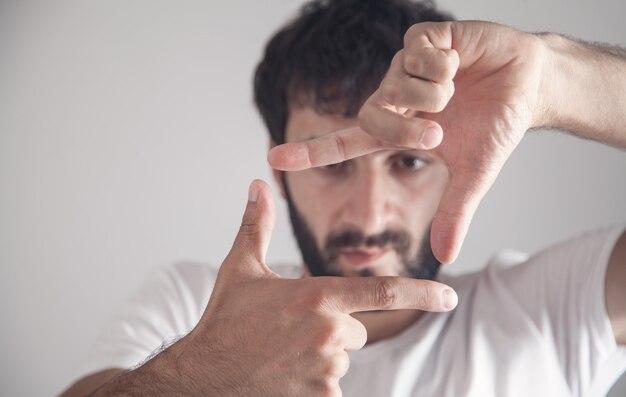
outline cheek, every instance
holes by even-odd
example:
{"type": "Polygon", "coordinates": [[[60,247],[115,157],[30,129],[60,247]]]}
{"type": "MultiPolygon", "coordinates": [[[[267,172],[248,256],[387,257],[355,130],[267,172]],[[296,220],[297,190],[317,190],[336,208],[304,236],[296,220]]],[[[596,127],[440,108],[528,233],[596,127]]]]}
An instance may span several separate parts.
{"type": "Polygon", "coordinates": [[[403,192],[401,201],[397,203],[398,207],[403,209],[402,216],[420,224],[431,221],[437,209],[446,186],[449,179],[449,175],[446,166],[442,164],[434,164],[418,178],[404,180],[398,179],[399,190],[403,192]]]}
{"type": "Polygon", "coordinates": [[[286,176],[288,188],[295,206],[299,213],[303,217],[319,244],[321,243],[321,236],[324,236],[328,229],[333,210],[332,205],[336,202],[324,187],[318,183],[312,178],[309,170],[306,171],[288,172],[286,176]]]}

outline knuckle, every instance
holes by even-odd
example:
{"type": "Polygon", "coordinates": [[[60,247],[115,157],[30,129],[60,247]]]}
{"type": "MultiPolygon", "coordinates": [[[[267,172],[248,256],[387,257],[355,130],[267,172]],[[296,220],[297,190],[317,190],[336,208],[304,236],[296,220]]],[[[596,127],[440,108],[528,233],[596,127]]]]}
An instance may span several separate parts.
{"type": "Polygon", "coordinates": [[[312,289],[307,295],[307,302],[310,307],[313,311],[319,312],[323,312],[329,308],[329,294],[325,289],[317,287],[312,289]]]}
{"type": "Polygon", "coordinates": [[[326,346],[336,344],[340,337],[340,330],[335,321],[329,321],[320,327],[320,329],[318,332],[318,345],[324,352],[326,346]]]}
{"type": "Polygon", "coordinates": [[[384,309],[388,309],[393,308],[397,304],[398,298],[396,284],[390,279],[385,279],[378,280],[375,286],[375,297],[377,306],[384,309]]]}
{"type": "MultiPolygon", "coordinates": [[[[374,125],[373,120],[375,119],[376,109],[375,105],[373,103],[372,97],[369,97],[359,111],[357,116],[357,120],[358,124],[364,131],[369,132],[371,131],[374,125]]],[[[372,96],[377,95],[382,96],[380,89],[372,96]]]]}
{"type": "Polygon", "coordinates": [[[449,99],[448,94],[449,90],[446,86],[439,84],[434,84],[434,95],[431,96],[431,112],[440,112],[445,108],[447,104],[449,99]]]}
{"type": "Polygon", "coordinates": [[[457,64],[458,62],[456,56],[448,53],[444,53],[445,55],[442,67],[441,68],[441,81],[447,81],[452,79],[456,73],[457,64]]]}
{"type": "Polygon", "coordinates": [[[455,75],[460,65],[460,57],[458,51],[455,49],[448,49],[450,50],[446,50],[446,55],[452,70],[452,77],[455,75]]]}
{"type": "Polygon", "coordinates": [[[398,143],[401,147],[410,148],[417,148],[419,145],[419,140],[415,138],[410,130],[409,130],[404,133],[403,133],[398,141],[398,143]]]}
{"type": "Polygon", "coordinates": [[[332,378],[336,376],[337,376],[340,371],[341,367],[340,363],[335,359],[330,359],[327,363],[324,370],[324,377],[327,378],[332,378]]]}
{"type": "Polygon", "coordinates": [[[433,81],[440,82],[445,82],[451,78],[452,69],[451,60],[443,50],[434,49],[427,63],[428,68],[429,79],[433,81]]]}
{"type": "Polygon", "coordinates": [[[367,101],[360,109],[357,115],[357,121],[358,125],[362,127],[366,125],[367,125],[369,118],[369,113],[367,109],[367,101]]]}
{"type": "MultiPolygon", "coordinates": [[[[357,340],[358,338],[358,344],[361,346],[358,348],[362,348],[367,342],[367,338],[368,336],[366,327],[360,322],[356,320],[355,321],[355,325],[354,332],[356,335],[357,340]]],[[[348,357],[346,353],[346,355],[346,360],[348,357]]]]}
{"type": "Polygon", "coordinates": [[[334,138],[334,142],[336,149],[336,151],[342,159],[346,159],[346,145],[347,145],[344,138],[340,135],[335,135],[334,138]]]}
{"type": "Polygon", "coordinates": [[[406,118],[400,123],[397,138],[394,143],[395,143],[403,147],[411,148],[415,148],[419,147],[420,135],[415,132],[421,130],[421,121],[414,119],[410,119],[406,118]]]}
{"type": "Polygon", "coordinates": [[[455,85],[453,81],[449,81],[446,85],[448,99],[451,99],[454,95],[456,89],[455,85]]]}
{"type": "Polygon", "coordinates": [[[250,237],[254,236],[257,234],[258,230],[255,224],[249,223],[242,223],[240,226],[239,230],[239,234],[243,236],[250,237]]]}
{"type": "Polygon", "coordinates": [[[350,363],[347,352],[343,350],[343,352],[335,356],[333,360],[329,363],[328,374],[333,377],[343,377],[348,371],[350,363]]]}
{"type": "Polygon", "coordinates": [[[417,24],[414,24],[408,28],[404,36],[404,40],[405,46],[409,44],[416,37],[421,34],[421,26],[417,24]]]}
{"type": "Polygon", "coordinates": [[[367,126],[369,125],[369,116],[368,103],[366,100],[366,102],[360,109],[357,115],[357,122],[360,127],[365,130],[367,130],[367,126]]]}
{"type": "Polygon", "coordinates": [[[423,59],[415,54],[411,53],[404,56],[404,68],[410,75],[418,76],[422,75],[424,68],[424,64],[423,59]]]}
{"type": "Polygon", "coordinates": [[[407,54],[404,58],[404,67],[407,72],[412,75],[423,79],[442,83],[451,80],[455,73],[457,67],[455,57],[449,55],[444,50],[434,49],[429,49],[418,54],[416,53],[407,54]]]}
{"type": "Polygon", "coordinates": [[[338,380],[334,378],[327,378],[329,379],[324,379],[319,382],[317,386],[318,395],[326,397],[341,397],[342,393],[340,389],[338,384],[338,380]]]}
{"type": "Polygon", "coordinates": [[[381,93],[383,97],[387,102],[394,103],[397,101],[400,93],[399,87],[395,84],[386,80],[381,83],[380,90],[381,88],[381,93]]]}

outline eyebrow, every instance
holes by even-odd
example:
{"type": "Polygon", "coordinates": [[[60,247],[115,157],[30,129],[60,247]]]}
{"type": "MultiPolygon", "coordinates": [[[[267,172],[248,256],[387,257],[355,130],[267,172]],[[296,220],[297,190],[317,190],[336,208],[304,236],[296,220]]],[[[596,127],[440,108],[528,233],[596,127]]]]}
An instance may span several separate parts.
{"type": "Polygon", "coordinates": [[[329,131],[320,135],[311,134],[301,141],[299,142],[309,141],[309,140],[321,138],[329,135],[332,134],[347,132],[350,132],[361,128],[358,126],[352,126],[354,127],[350,127],[342,129],[329,131]]]}

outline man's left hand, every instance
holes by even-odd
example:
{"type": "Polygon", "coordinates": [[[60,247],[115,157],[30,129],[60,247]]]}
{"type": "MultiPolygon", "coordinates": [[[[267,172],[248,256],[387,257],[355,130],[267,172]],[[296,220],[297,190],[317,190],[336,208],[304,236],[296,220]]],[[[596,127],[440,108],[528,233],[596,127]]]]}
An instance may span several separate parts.
{"type": "Polygon", "coordinates": [[[495,180],[500,170],[527,130],[543,123],[545,105],[541,103],[539,94],[545,87],[546,48],[539,37],[496,24],[480,22],[417,23],[405,35],[404,48],[396,54],[382,83],[361,108],[358,119],[361,128],[335,132],[310,141],[284,144],[271,149],[268,159],[273,168],[284,170],[298,170],[336,163],[380,150],[392,148],[409,148],[431,150],[446,162],[450,178],[433,220],[431,238],[433,252],[442,263],[450,263],[456,259],[472,218],[480,202],[495,180]]]}

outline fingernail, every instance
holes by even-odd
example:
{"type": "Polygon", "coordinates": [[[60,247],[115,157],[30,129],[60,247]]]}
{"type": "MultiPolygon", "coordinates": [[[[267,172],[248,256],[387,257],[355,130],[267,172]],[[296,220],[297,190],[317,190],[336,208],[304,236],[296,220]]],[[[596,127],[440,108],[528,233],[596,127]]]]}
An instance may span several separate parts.
{"type": "Polygon", "coordinates": [[[455,291],[451,289],[445,289],[442,293],[442,304],[445,309],[450,310],[456,307],[457,303],[458,303],[458,299],[457,295],[455,291]]]}
{"type": "Polygon", "coordinates": [[[256,202],[258,198],[259,194],[259,191],[258,184],[254,182],[252,182],[249,187],[248,196],[248,201],[252,202],[256,202]]]}
{"type": "Polygon", "coordinates": [[[430,149],[436,147],[440,143],[439,130],[435,127],[429,127],[424,130],[419,142],[422,146],[422,147],[426,149],[430,149]]]}

